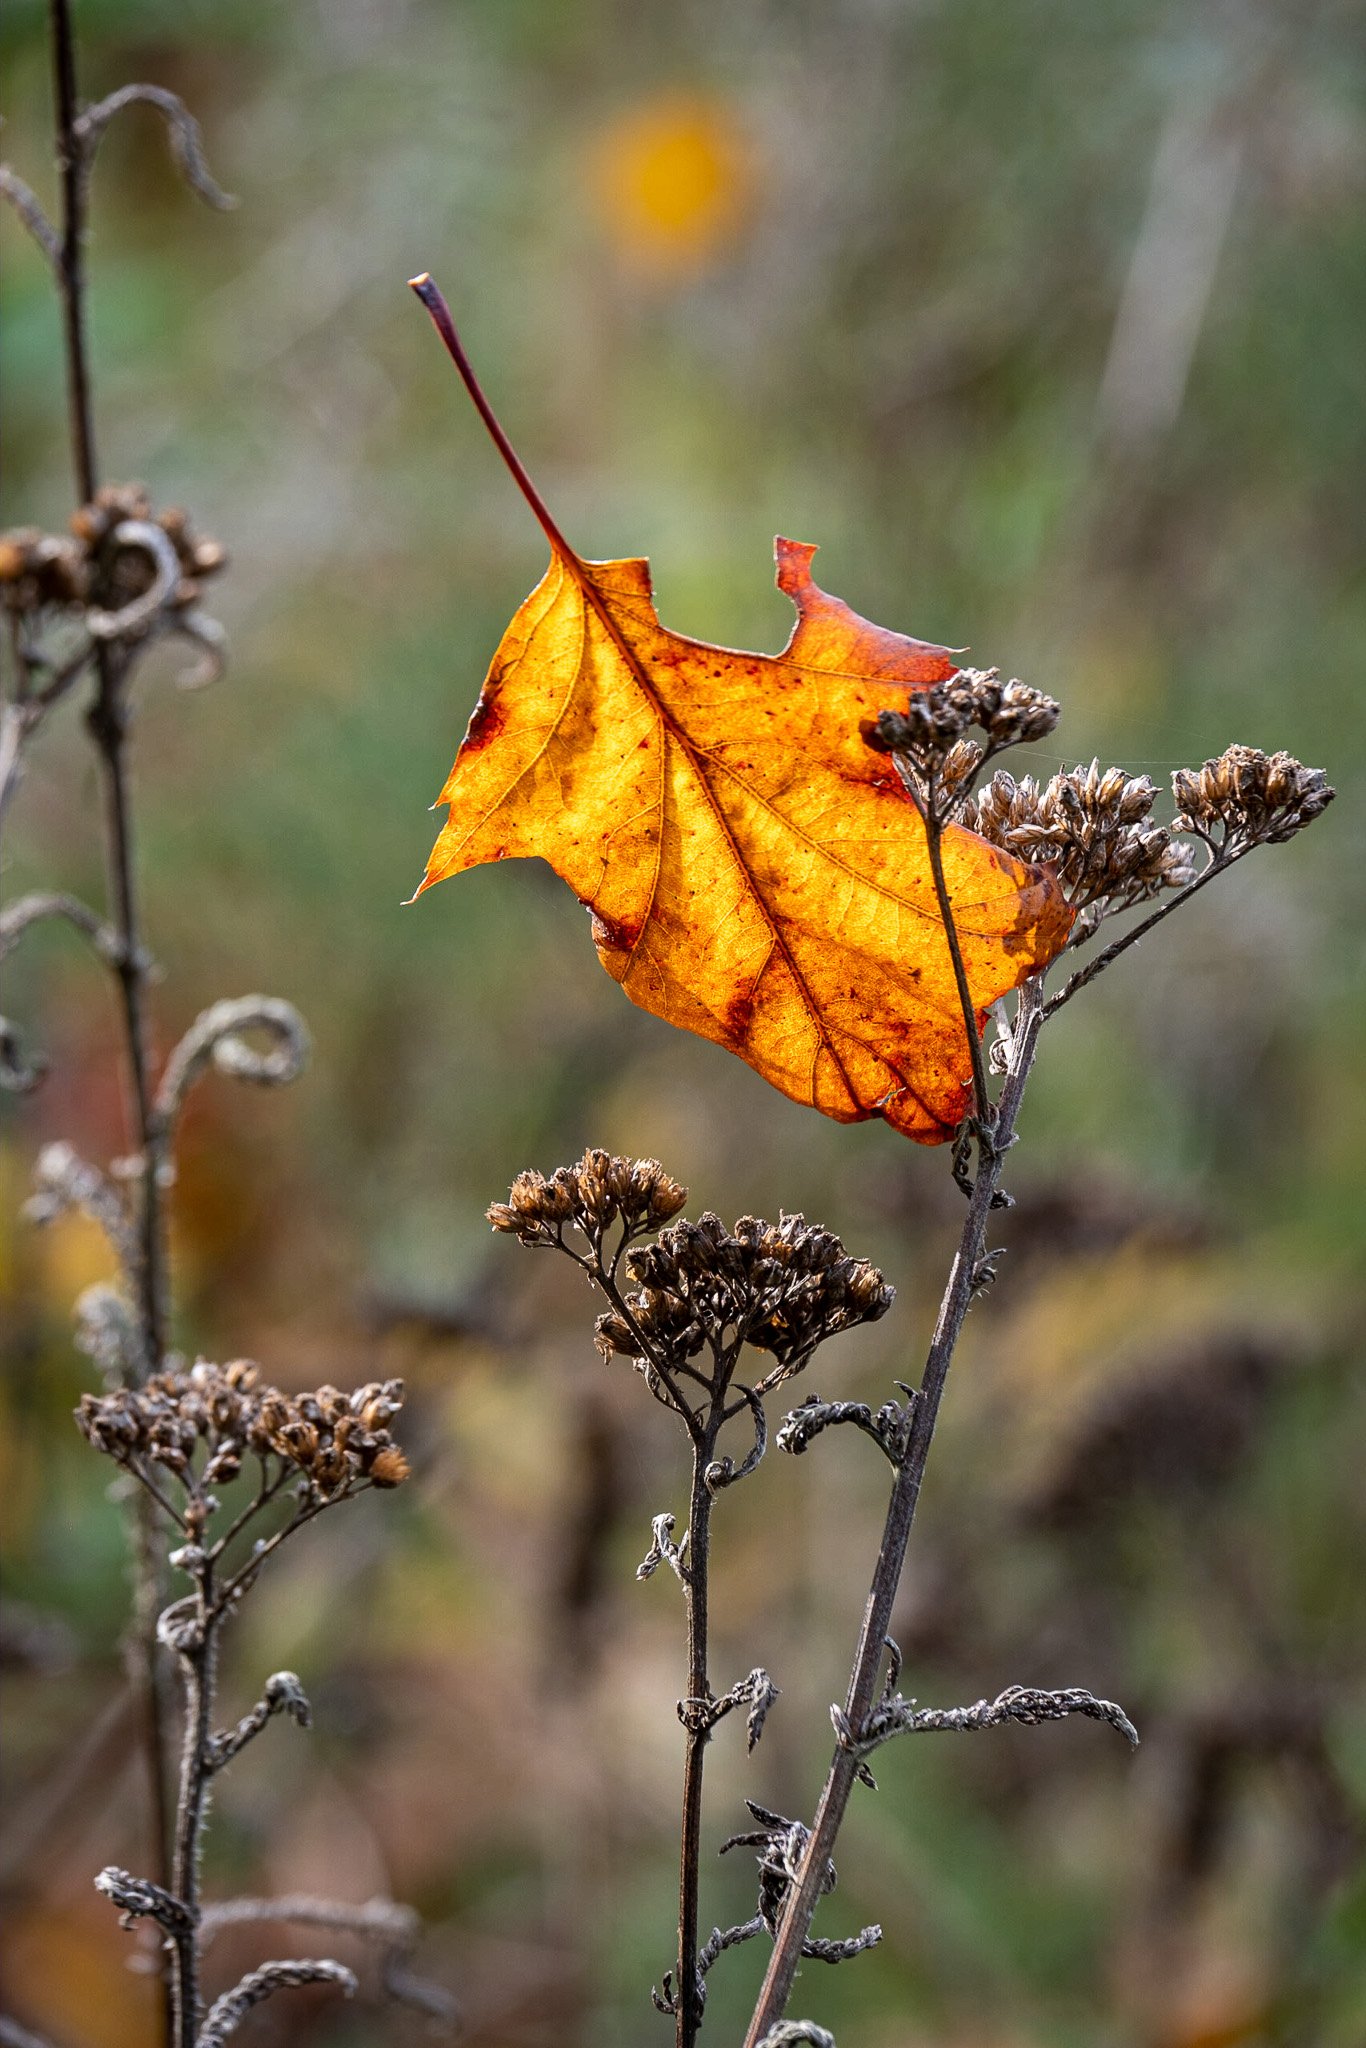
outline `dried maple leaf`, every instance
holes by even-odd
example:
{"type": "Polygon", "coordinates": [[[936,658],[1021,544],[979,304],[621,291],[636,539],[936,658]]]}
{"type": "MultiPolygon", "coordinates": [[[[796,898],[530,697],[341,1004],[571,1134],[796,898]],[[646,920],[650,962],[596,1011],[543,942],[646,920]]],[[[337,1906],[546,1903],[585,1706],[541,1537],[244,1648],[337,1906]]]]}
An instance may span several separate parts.
{"type": "MultiPolygon", "coordinates": [[[[598,957],[638,1006],[734,1051],[785,1094],[843,1122],[879,1116],[921,1143],[950,1137],[970,1105],[971,1054],[921,819],[888,760],[862,743],[859,722],[956,672],[950,651],[871,625],[811,579],[812,546],[777,540],[778,582],[799,612],[793,636],[779,656],[733,652],[672,633],[658,622],[646,561],[585,562],[565,542],[490,410],[437,290],[426,277],[414,281],[498,446],[552,544],[551,567],[505,631],[440,800],[450,809],[419,890],[479,863],[542,856],[591,910],[598,957]]],[[[979,1030],[987,1007],[1060,951],[1072,917],[1052,878],[952,826],[942,838],[944,872],[979,1030]]]]}

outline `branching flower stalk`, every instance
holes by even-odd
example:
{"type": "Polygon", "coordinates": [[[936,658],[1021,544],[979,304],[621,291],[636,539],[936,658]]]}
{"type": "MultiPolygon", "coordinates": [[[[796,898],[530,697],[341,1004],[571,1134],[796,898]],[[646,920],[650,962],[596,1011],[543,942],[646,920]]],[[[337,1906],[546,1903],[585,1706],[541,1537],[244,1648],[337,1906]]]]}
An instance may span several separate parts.
{"type": "MultiPolygon", "coordinates": [[[[1092,766],[1058,775],[1042,788],[999,770],[979,797],[972,794],[989,759],[1006,748],[1050,733],[1060,715],[1054,701],[990,672],[965,671],[864,731],[870,745],[891,754],[924,819],[941,884],[937,844],[947,823],[959,822],[1019,857],[1052,867],[1077,915],[1069,952],[1091,941],[1107,917],[1161,897],[1160,906],[1076,973],[1051,1000],[1045,995],[1046,970],[1022,983],[1013,1019],[1002,1018],[992,1063],[1005,1074],[999,1097],[982,1113],[980,1049],[973,1054],[978,1110],[956,1148],[955,1172],[970,1199],[901,1453],[888,1452],[897,1468],[844,1706],[832,1708],[836,1745],[808,1840],[788,1895],[744,2048],[758,2048],[782,2020],[854,1782],[872,1783],[865,1758],[889,1734],[939,1727],[976,1728],[1078,1712],[1106,1720],[1137,1741],[1123,1710],[1082,1691],[1047,1696],[1017,1688],[975,1708],[920,1712],[892,1695],[900,1661],[890,1636],[892,1613],[950,1363],[972,1300],[995,1276],[985,1239],[992,1208],[1009,1199],[999,1186],[1043,1026],[1061,1006],[1209,881],[1259,846],[1285,842],[1319,816],[1335,794],[1321,771],[1238,744],[1197,770],[1173,776],[1175,819],[1170,830],[1151,821],[1155,790],[1147,778],[1092,766]],[[1191,832],[1206,849],[1202,868],[1173,832],[1191,832]],[[888,1649],[894,1666],[879,1699],[879,1674],[888,1649]],[[985,744],[966,736],[972,725],[985,732],[985,744]]],[[[968,1041],[978,1049],[981,1028],[959,975],[968,1041]]],[[[941,891],[947,944],[959,961],[952,904],[941,891]]],[[[785,1427],[788,1449],[805,1449],[800,1409],[785,1427]]]]}
{"type": "MultiPolygon", "coordinates": [[[[0,911],[0,960],[38,924],[55,920],[84,937],[118,982],[130,1156],[103,1170],[63,1142],[41,1152],[27,1214],[37,1224],[80,1210],[104,1231],[118,1280],[88,1289],[77,1305],[78,1343],[101,1371],[105,1392],[83,1396],[77,1419],[89,1442],[128,1476],[135,1590],[127,1639],[130,1691],[139,1702],[152,1804],[150,1878],[110,1865],[95,1882],[130,1924],[150,1919],[169,1958],[164,2011],[167,2048],[220,2048],[261,2000],[296,1985],[328,1983],[351,1995],[356,1975],[330,1958],[266,1961],[203,2011],[201,1951],[223,1919],[289,1918],[260,1899],[202,1906],[200,1864],[211,1783],[280,1714],[308,1726],[308,1700],[293,1673],[277,1672],[236,1725],[215,1729],[221,1633],[281,1547],[319,1514],[366,1491],[400,1485],[409,1468],[389,1429],[403,1397],[399,1381],[291,1396],[263,1384],[250,1363],[186,1365],[167,1345],[172,1310],[164,1225],[179,1122],[190,1091],[210,1072],[269,1087],[292,1081],[308,1060],[308,1032],[291,1004],[262,995],[211,1004],[156,1069],[147,1004],[155,966],[142,940],[128,761],[132,681],[146,651],[167,636],[190,641],[201,657],[183,684],[209,682],[222,671],[222,628],[201,609],[201,587],[227,560],[218,543],[196,534],[183,511],[155,508],[141,485],[99,483],[85,317],[86,202],[94,156],[111,121],[129,107],[150,106],[165,123],[174,160],[193,189],[212,206],[232,204],[207,173],[195,120],[171,91],[132,83],[93,106],[80,107],[70,0],[50,0],[61,214],[54,225],[26,181],[0,165],[0,189],[50,264],[62,310],[70,429],[78,505],[65,535],[25,527],[0,535],[0,601],[9,679],[0,707],[0,818],[21,782],[27,746],[57,706],[89,684],[85,724],[95,748],[101,785],[109,907],[103,914],[62,891],[36,891],[0,911]],[[161,1660],[177,1671],[183,1700],[177,1798],[170,1810],[161,1660]],[[168,1570],[188,1578],[191,1593],[165,1606],[168,1570]],[[241,1500],[243,1466],[256,1474],[241,1500]]],[[[392,1901],[309,1901],[303,1920],[360,1935],[380,1951],[384,1991],[445,2025],[451,2002],[407,1972],[418,1919],[392,1901]]],[[[24,1092],[40,1082],[45,1064],[0,1017],[0,1084],[24,1092]]]]}
{"type": "MultiPolygon", "coordinates": [[[[999,771],[979,795],[979,777],[996,754],[1052,731],[1060,712],[1051,698],[989,672],[964,671],[867,729],[869,743],[890,754],[926,825],[972,1060],[974,1104],[954,1147],[954,1172],[969,1202],[919,1384],[880,1408],[813,1395],[789,1413],[774,1437],[779,1450],[801,1456],[825,1430],[848,1423],[872,1440],[894,1469],[883,1533],[844,1701],[830,1709],[836,1746],[811,1827],[749,1801],[755,1826],[725,1843],[758,1851],[759,1903],[751,1919],[700,1940],[699,1867],[705,1745],[720,1719],[745,1707],[752,1749],[778,1690],[759,1668],[718,1697],[708,1661],[708,1584],[715,1496],[754,1470],[769,1442],[764,1398],[805,1366],[830,1335],[885,1312],[892,1292],[872,1267],[848,1259],[837,1238],[795,1216],[770,1225],[745,1217],[728,1232],[715,1216],[672,1222],[687,1197],[656,1162],[621,1159],[596,1150],[548,1178],[525,1172],[489,1214],[494,1229],[570,1256],[610,1304],[596,1324],[599,1351],[628,1358],[656,1398],[680,1418],[692,1452],[688,1515],[681,1537],[673,1514],[656,1515],[641,1579],[666,1566],[683,1589],[687,1626],[687,1694],[677,1708],[685,1730],[677,1961],[653,2001],[674,2018],[677,2048],[690,2048],[702,2025],[708,1972],[725,1952],[766,1934],[774,1947],[746,2045],[829,2038],[811,2022],[783,2019],[800,1959],[843,1962],[877,1942],[878,1927],[838,1940],[812,1934],[815,1906],[836,1884],[833,1850],[855,1784],[875,1785],[867,1759],[897,1735],[1083,1717],[1104,1722],[1135,1744],[1138,1736],[1122,1707],[1079,1686],[1054,1692],[1018,1685],[966,1707],[923,1708],[897,1691],[901,1659],[891,1635],[894,1605],[951,1361],[969,1309],[995,1277],[986,1235],[993,1210],[1010,1202],[1000,1184],[1044,1025],[1059,1006],[1040,972],[1022,981],[1011,1017],[998,1006],[990,1062],[981,1047],[984,1019],[972,1007],[941,850],[945,833],[963,823],[1006,851],[1051,869],[1074,914],[1072,951],[1092,940],[1107,917],[1161,898],[1139,935],[1252,847],[1287,839],[1318,815],[1333,795],[1319,772],[1242,747],[1175,779],[1176,825],[1206,845],[1206,866],[1153,817],[1153,784],[1095,764],[1057,776],[1043,789],[999,771]],[[747,1413],[754,1440],[741,1464],[719,1453],[721,1431],[747,1413]],[[745,1382],[737,1371],[745,1347],[773,1355],[773,1367],[745,1382]],[[1003,1077],[993,1098],[988,1073],[1003,1077]]],[[[1066,985],[1063,998],[1126,951],[1127,934],[1066,985]]]]}
{"type": "MultiPolygon", "coordinates": [[[[221,630],[198,611],[198,581],[225,559],[215,543],[194,542],[179,514],[154,523],[144,493],[99,489],[87,334],[85,253],[90,167],[101,135],[121,107],[150,97],[170,126],[177,159],[190,182],[211,205],[230,204],[204,170],[195,122],[174,95],[156,87],[131,86],[84,112],[79,104],[71,0],[50,0],[56,152],[60,178],[59,220],[50,223],[30,187],[5,167],[0,187],[50,263],[62,312],[69,426],[78,510],[70,541],[23,530],[0,538],[0,599],[7,616],[14,687],[0,708],[0,821],[22,773],[24,746],[56,704],[83,681],[92,685],[85,721],[99,761],[109,909],[105,920],[64,899],[54,912],[87,931],[115,976],[119,994],[136,1260],[127,1268],[141,1331],[136,1372],[155,1372],[165,1354],[167,1294],[163,1178],[153,1161],[153,1094],[147,992],[153,963],[142,941],[134,852],[127,749],[130,681],[140,656],[162,630],[179,631],[211,651],[216,665],[221,630]]],[[[166,1714],[152,1629],[161,1596],[154,1530],[140,1495],[130,1535],[135,1589],[127,1649],[130,1681],[140,1700],[155,1860],[162,1882],[169,1878],[166,1714]]],[[[0,1019],[0,1081],[23,1087],[37,1082],[42,1066],[24,1060],[16,1033],[0,1019]]],[[[55,910],[45,903],[17,927],[55,910]]]]}
{"type": "MultiPolygon", "coordinates": [[[[260,1382],[257,1367],[244,1360],[221,1367],[201,1361],[188,1371],[175,1366],[140,1386],[84,1396],[76,1418],[89,1443],[128,1473],[181,1539],[168,1561],[194,1589],[160,1615],[157,1634],[176,1660],[185,1701],[171,1883],[168,1889],[111,1868],[97,1882],[127,1916],[152,1918],[160,1927],[170,1955],[174,2048],[213,2048],[262,1997],[293,1984],[329,1980],[353,1992],[354,1976],[336,1963],[268,1964],[202,2016],[199,1971],[201,1936],[200,1860],[212,1780],[279,1715],[310,1726],[309,1703],[295,1674],[280,1671],[267,1680],[260,1700],[235,1726],[214,1732],[220,1632],[283,1543],[323,1512],[370,1489],[399,1486],[410,1469],[389,1428],[404,1398],[401,1382],[370,1383],[348,1396],[331,1387],[291,1398],[260,1382]],[[227,1515],[215,1489],[237,1481],[245,1465],[256,1471],[255,1489],[235,1514],[227,1515]]],[[[348,1924],[340,1911],[331,1924],[348,1924]]]]}
{"type": "MultiPolygon", "coordinates": [[[[919,1388],[912,1402],[908,1440],[894,1479],[879,1552],[856,1649],[842,1716],[850,1730],[864,1730],[877,1700],[883,1659],[890,1637],[893,1610],[949,1366],[979,1280],[988,1223],[1037,1048],[1042,1019],[1042,991],[1026,983],[1012,1037],[1011,1061],[988,1137],[979,1144],[977,1174],[919,1388]]],[[[802,1861],[791,1888],[747,2041],[753,2047],[783,2015],[853,1786],[865,1767],[856,1742],[838,1741],[802,1861]]]]}
{"type": "Polygon", "coordinates": [[[746,1216],[728,1231],[715,1215],[673,1223],[687,1194],[655,1161],[621,1159],[591,1148],[573,1169],[519,1175],[507,1201],[488,1211],[493,1226],[529,1246],[554,1248],[572,1259],[611,1305],[595,1326],[600,1353],[628,1358],[656,1399],[678,1417],[690,1441],[691,1469],[687,1520],[682,1539],[674,1543],[675,1516],[659,1514],[638,1578],[649,1578],[665,1563],[682,1587],[686,1613],[686,1691],[677,1708],[684,1735],[677,1958],[653,1996],[658,2009],[674,2016],[677,2048],[691,2048],[702,2022],[708,1968],[725,1949],[763,1929],[762,1919],[700,1941],[699,1890],[705,1751],[717,1723],[739,1708],[746,1710],[748,1748],[753,1751],[778,1688],[759,1668],[718,1697],[713,1685],[709,1657],[709,1590],[712,1512],[719,1494],[753,1473],[767,1446],[765,1398],[805,1368],[819,1346],[835,1334],[885,1314],[893,1294],[874,1267],[848,1257],[838,1239],[792,1214],[773,1224],[746,1216]],[[753,1438],[740,1463],[720,1448],[724,1431],[743,1419],[753,1438]],[[746,1349],[768,1357],[767,1368],[747,1380],[738,1376],[746,1349]],[[657,1229],[654,1244],[638,1241],[657,1229]]]}

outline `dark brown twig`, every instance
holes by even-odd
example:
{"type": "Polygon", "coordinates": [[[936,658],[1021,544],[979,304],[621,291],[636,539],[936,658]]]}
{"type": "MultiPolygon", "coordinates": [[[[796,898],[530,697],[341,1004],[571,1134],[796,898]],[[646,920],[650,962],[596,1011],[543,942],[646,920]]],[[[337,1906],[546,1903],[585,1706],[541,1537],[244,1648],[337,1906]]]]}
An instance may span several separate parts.
{"type": "MultiPolygon", "coordinates": [[[[1003,1086],[991,1141],[979,1145],[978,1171],[911,1418],[906,1455],[894,1483],[843,1712],[850,1729],[862,1730],[877,1701],[880,1666],[940,1403],[952,1358],[971,1300],[992,1203],[1010,1145],[1043,1020],[1043,994],[1036,979],[1023,984],[1009,1070],[1003,1086]]],[[[850,1794],[861,1767],[856,1751],[837,1743],[797,1878],[791,1886],[760,1996],[745,2041],[745,2048],[756,2048],[783,2016],[850,1794]]]]}
{"type": "Polygon", "coordinates": [[[1181,907],[1210,881],[1254,849],[1249,842],[1225,852],[1219,851],[1185,888],[1162,902],[1160,906],[1074,973],[1059,991],[1049,998],[1044,1009],[1045,1019],[1049,1018],[1175,910],[1181,907]]]}
{"type": "MultiPolygon", "coordinates": [[[[118,935],[118,962],[129,1117],[143,1169],[137,1186],[139,1258],[131,1275],[142,1322],[147,1370],[159,1367],[166,1342],[162,1308],[163,1226],[159,1180],[152,1168],[150,1138],[152,1103],[146,999],[147,969],[135,886],[126,751],[128,653],[118,641],[95,642],[96,689],[86,721],[100,759],[112,922],[118,935]]],[[[60,249],[56,272],[64,335],[70,433],[78,505],[92,501],[98,481],[85,311],[87,146],[80,132],[75,40],[70,0],[49,0],[54,80],[56,148],[61,190],[60,249]]],[[[144,1623],[129,1651],[141,1700],[154,1847],[153,1868],[163,1880],[169,1875],[170,1810],[167,1783],[165,1709],[156,1646],[145,1622],[159,1604],[160,1575],[143,1510],[137,1551],[140,1579],[135,1605],[144,1623]]]]}
{"type": "MultiPolygon", "coordinates": [[[[706,1745],[710,1738],[710,1726],[690,1726],[686,1739],[680,1842],[676,2048],[692,2048],[701,2025],[705,1993],[698,1965],[702,1804],[706,1745]]],[[[687,1623],[688,1699],[705,1700],[711,1697],[708,1658],[710,1519],[715,1496],[706,1479],[706,1469],[713,1459],[716,1428],[714,1423],[709,1439],[694,1447],[687,1536],[688,1563],[684,1583],[687,1623]]]]}
{"type": "Polygon", "coordinates": [[[943,865],[942,842],[944,828],[932,793],[930,802],[923,807],[922,813],[935,892],[951,960],[971,1061],[975,1119],[978,1131],[985,1140],[989,1135],[996,1112],[991,1099],[976,1010],[971,995],[943,865]]]}

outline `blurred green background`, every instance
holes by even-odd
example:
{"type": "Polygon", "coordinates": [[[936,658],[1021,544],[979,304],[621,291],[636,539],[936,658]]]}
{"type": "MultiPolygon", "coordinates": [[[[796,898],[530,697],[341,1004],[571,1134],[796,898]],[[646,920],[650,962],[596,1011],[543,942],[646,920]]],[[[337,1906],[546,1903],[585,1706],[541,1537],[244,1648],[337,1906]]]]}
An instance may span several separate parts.
{"type": "MultiPolygon", "coordinates": [[[[639,1384],[592,1352],[590,1299],[481,1221],[518,1168],[567,1160],[587,1141],[658,1156],[723,1214],[802,1207],[884,1265],[901,1294],[890,1318],[823,1357],[806,1390],[874,1399],[918,1363],[958,1220],[946,1155],[798,1110],[726,1055],[633,1011],[595,962],[582,909],[536,863],[474,873],[405,908],[434,832],[428,816],[505,620],[542,571],[543,545],[403,281],[434,271],[509,431],[585,555],[650,554],[665,623],[698,636],[774,649],[789,625],[770,573],[774,530],[821,542],[821,579],[870,617],[1000,663],[1062,699],[1064,756],[1167,773],[1239,739],[1326,766],[1342,798],[1312,835],[1243,865],[1052,1027],[1025,1112],[1001,1282],[964,1339],[896,1621],[911,1693],[947,1705],[1021,1683],[1084,1685],[1125,1702],[1146,1738],[1137,1758],[1089,1723],[900,1745],[851,1814],[823,1932],[883,1921],[884,1945],[836,1972],[809,1965],[793,2005],[857,2048],[1357,2048],[1366,2035],[1366,1404],[1360,1252],[1366,1191],[1361,650],[1366,622],[1366,15],[1355,5],[1055,0],[677,0],[668,9],[591,0],[83,0],[83,93],[146,77],[185,94],[239,211],[208,214],[175,182],[152,114],[126,114],[100,153],[91,248],[100,471],[186,507],[234,558],[210,596],[232,639],[229,677],[189,697],[160,653],[139,685],[138,837],[163,1047],[209,999],[259,988],[298,1001],[316,1034],[312,1072],[283,1097],[208,1085],[189,1119],[175,1214],[180,1341],[296,1386],[404,1372],[418,1481],[300,1544],[243,1617],[225,1689],[233,1713],[282,1662],[313,1694],[317,1733],[272,1730],[220,1788],[206,1883],[411,1898],[432,1923],[423,1964],[458,1991],[476,2048],[667,2041],[646,1994],[671,1959],[681,1613],[672,1583],[633,1580],[654,1512],[684,1507],[681,1450],[639,1384]]],[[[70,1300],[106,1263],[87,1228],[14,1225],[37,1145],[59,1135],[101,1159],[123,1148],[111,1004],[92,963],[60,932],[35,935],[8,967],[4,1005],[48,1050],[51,1076],[4,1126],[5,1336],[0,1492],[6,1602],[6,2004],[63,2048],[131,2048],[149,2039],[149,1990],[89,1875],[140,1855],[136,1768],[116,1711],[125,1572],[118,1514],[68,1415],[90,1369],[70,1347],[70,1300]]],[[[872,1451],[833,1436],[798,1463],[774,1456],[718,1517],[717,1676],[765,1663],[785,1692],[753,1760],[729,1723],[712,1748],[710,1842],[746,1824],[742,1797],[810,1816],[876,1545],[885,1491],[872,1451]]],[[[41,261],[3,217],[5,522],[63,526],[71,507],[57,314],[41,261]]],[[[102,890],[93,764],[72,707],[44,730],[11,820],[2,885],[102,890]]],[[[42,10],[9,0],[3,19],[6,156],[46,196],[53,187],[42,10]]],[[[411,2040],[414,2022],[292,1994],[252,2017],[259,2040],[411,2040]]],[[[708,2038],[738,2040],[764,1960],[754,1943],[713,1972],[708,2038]]],[[[751,1869],[739,1855],[706,1870],[705,1926],[752,1912],[751,1869]]],[[[261,1952],[221,1942],[223,1983],[261,1952]]]]}

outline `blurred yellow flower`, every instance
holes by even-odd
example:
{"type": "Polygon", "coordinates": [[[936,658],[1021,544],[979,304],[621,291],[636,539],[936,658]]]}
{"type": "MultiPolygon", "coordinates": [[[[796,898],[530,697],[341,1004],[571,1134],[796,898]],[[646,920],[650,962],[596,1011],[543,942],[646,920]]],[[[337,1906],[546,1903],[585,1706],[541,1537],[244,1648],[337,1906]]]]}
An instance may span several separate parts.
{"type": "Polygon", "coordinates": [[[744,217],[752,190],[749,151],[734,114],[720,101],[671,91],[635,105],[616,116],[595,140],[591,161],[592,182],[604,225],[621,258],[632,268],[659,276],[677,277],[697,272],[719,252],[744,217]]]}

